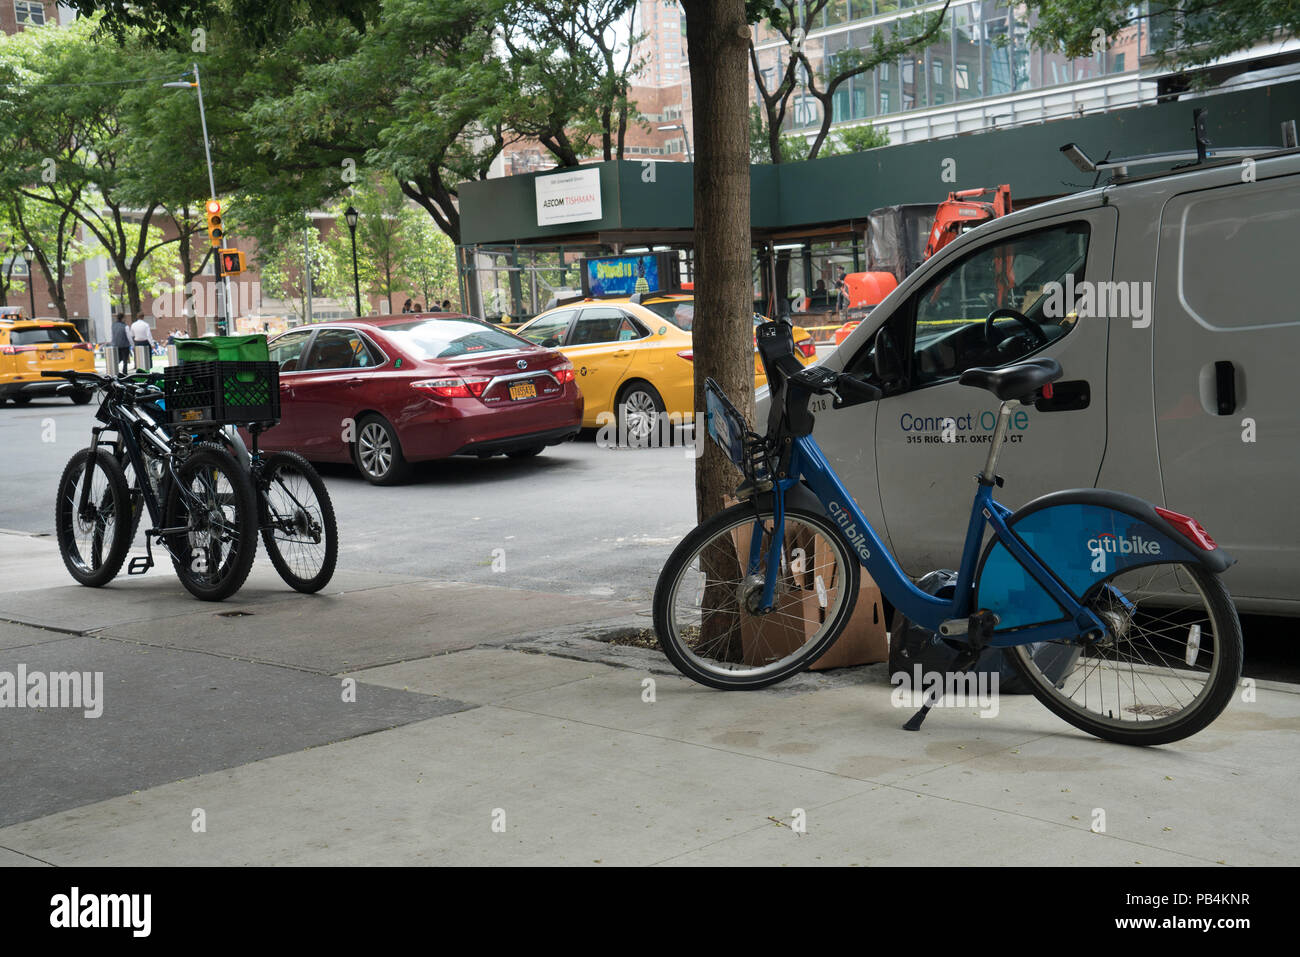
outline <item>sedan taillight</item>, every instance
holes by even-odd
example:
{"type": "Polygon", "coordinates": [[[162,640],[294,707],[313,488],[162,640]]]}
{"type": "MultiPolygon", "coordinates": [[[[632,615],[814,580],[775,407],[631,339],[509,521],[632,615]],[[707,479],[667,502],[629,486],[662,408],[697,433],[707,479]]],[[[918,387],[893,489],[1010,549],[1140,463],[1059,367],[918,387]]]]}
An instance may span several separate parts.
{"type": "Polygon", "coordinates": [[[489,383],[490,379],[486,378],[466,379],[454,378],[419,380],[411,383],[412,387],[431,394],[441,397],[464,398],[481,396],[489,383]]]}
{"type": "Polygon", "coordinates": [[[807,358],[816,358],[816,345],[813,339],[809,338],[796,343],[796,348],[807,358]]]}
{"type": "Polygon", "coordinates": [[[575,373],[571,362],[565,359],[550,370],[555,377],[557,381],[561,385],[575,381],[575,373]]]}

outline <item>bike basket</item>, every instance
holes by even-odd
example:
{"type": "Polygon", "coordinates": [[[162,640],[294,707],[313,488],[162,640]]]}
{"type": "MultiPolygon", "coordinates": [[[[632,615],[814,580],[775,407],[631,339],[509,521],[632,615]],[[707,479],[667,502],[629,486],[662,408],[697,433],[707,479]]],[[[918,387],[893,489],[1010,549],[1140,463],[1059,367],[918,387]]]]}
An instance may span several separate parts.
{"type": "Polygon", "coordinates": [[[713,379],[708,377],[705,384],[707,433],[710,439],[721,448],[731,461],[738,467],[743,468],[745,460],[745,441],[748,431],[745,420],[713,379]]]}
{"type": "Polygon", "coordinates": [[[204,362],[187,362],[165,369],[164,380],[167,414],[173,424],[197,425],[201,423],[236,424],[276,421],[280,415],[278,366],[275,362],[208,361],[204,362]]]}

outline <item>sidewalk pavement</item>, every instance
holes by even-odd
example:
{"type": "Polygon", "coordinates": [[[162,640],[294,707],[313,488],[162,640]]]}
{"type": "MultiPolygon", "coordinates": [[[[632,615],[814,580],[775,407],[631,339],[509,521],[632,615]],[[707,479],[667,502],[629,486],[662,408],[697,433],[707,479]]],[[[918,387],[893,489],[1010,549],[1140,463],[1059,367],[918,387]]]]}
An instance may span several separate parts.
{"type": "Polygon", "coordinates": [[[246,588],[224,604],[197,603],[164,568],[93,591],[71,583],[51,538],[0,532],[0,672],[77,670],[104,673],[103,716],[70,709],[0,709],[0,865],[371,864],[1054,864],[1116,865],[1293,864],[1300,860],[1300,827],[1293,812],[1300,730],[1300,687],[1260,682],[1254,703],[1238,701],[1207,731],[1176,745],[1139,750],[1098,741],[1064,724],[1029,697],[1003,697],[996,720],[962,709],[937,709],[917,734],[899,730],[910,711],[892,708],[883,665],[803,675],[763,692],[721,694],[679,677],[658,652],[606,644],[593,636],[649,624],[644,606],[497,587],[341,571],[321,596],[288,591],[261,558],[246,588]]]}

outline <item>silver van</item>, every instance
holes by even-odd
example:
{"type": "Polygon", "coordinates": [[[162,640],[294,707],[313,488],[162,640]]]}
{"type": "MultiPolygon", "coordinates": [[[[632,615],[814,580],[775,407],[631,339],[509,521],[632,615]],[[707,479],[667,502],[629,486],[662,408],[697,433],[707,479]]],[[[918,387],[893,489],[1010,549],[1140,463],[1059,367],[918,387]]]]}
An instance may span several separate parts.
{"type": "Polygon", "coordinates": [[[862,374],[885,391],[880,401],[833,410],[826,399],[814,399],[817,441],[910,575],[957,566],[968,516],[971,485],[987,451],[998,403],[989,393],[957,384],[961,371],[1041,355],[1056,358],[1066,371],[1051,397],[1052,415],[1027,407],[1016,414],[1002,463],[1007,482],[1001,499],[1014,508],[1041,494],[1063,488],[1101,487],[1125,491],[1197,518],[1237,562],[1224,579],[1242,611],[1300,615],[1300,304],[1300,151],[1291,149],[1118,182],[1025,209],[973,229],[916,270],[823,362],[833,369],[862,374]]]}

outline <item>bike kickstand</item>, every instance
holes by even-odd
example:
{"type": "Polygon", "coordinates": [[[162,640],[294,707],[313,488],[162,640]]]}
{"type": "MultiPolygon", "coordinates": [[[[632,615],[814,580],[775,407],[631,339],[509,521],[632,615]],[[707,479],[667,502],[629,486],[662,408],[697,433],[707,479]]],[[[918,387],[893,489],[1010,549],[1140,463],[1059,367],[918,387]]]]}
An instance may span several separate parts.
{"type": "MultiPolygon", "coordinates": [[[[991,612],[982,609],[969,617],[968,634],[971,642],[952,664],[951,671],[955,673],[964,673],[974,667],[988,643],[999,619],[991,612]]],[[[903,726],[904,730],[917,731],[934,705],[942,699],[942,686],[934,691],[933,696],[924,702],[922,706],[903,726]]]]}

